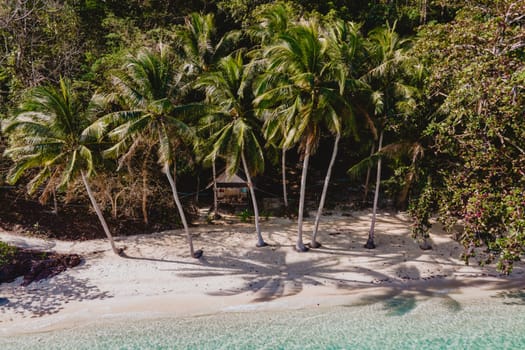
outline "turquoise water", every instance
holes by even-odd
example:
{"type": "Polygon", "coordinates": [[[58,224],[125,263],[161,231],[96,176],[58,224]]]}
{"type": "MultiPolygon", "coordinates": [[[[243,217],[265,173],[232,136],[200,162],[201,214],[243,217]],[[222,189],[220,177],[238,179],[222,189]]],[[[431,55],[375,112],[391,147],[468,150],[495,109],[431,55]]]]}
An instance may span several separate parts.
{"type": "Polygon", "coordinates": [[[315,307],[307,309],[272,312],[267,311],[231,312],[205,316],[171,319],[121,321],[95,324],[80,328],[6,338],[0,338],[0,349],[251,349],[525,349],[525,294],[518,291],[490,299],[468,301],[461,304],[446,295],[420,299],[409,295],[395,297],[385,300],[370,300],[359,305],[331,307],[315,307]]]}

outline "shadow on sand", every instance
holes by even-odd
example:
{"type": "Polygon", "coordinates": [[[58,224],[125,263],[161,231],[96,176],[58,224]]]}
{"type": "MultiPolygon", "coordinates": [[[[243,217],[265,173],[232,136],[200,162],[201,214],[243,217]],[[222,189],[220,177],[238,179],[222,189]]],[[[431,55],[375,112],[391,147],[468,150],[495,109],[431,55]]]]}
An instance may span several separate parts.
{"type": "Polygon", "coordinates": [[[53,283],[46,281],[37,282],[38,285],[32,284],[25,287],[19,286],[13,287],[8,298],[3,298],[5,302],[1,305],[0,314],[5,314],[13,309],[16,313],[26,315],[32,317],[39,317],[56,313],[63,309],[64,305],[72,301],[79,301],[112,298],[111,294],[102,291],[98,288],[90,284],[87,280],[75,278],[66,274],[61,274],[53,278],[53,283]]]}

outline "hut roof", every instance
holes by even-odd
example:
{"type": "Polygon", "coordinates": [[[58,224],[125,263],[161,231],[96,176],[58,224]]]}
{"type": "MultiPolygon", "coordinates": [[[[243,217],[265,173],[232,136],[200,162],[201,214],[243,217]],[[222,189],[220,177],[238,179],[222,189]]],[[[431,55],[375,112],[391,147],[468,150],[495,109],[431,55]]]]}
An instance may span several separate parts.
{"type": "Polygon", "coordinates": [[[237,174],[229,175],[225,172],[224,172],[218,176],[216,180],[219,185],[219,183],[230,184],[242,184],[246,185],[246,181],[244,180],[238,175],[237,174]]]}
{"type": "MultiPolygon", "coordinates": [[[[225,171],[223,171],[218,177],[217,175],[216,181],[218,186],[227,187],[245,187],[247,186],[247,182],[236,173],[237,174],[230,175],[225,171]]],[[[207,188],[213,186],[213,181],[208,184],[207,188]]]]}

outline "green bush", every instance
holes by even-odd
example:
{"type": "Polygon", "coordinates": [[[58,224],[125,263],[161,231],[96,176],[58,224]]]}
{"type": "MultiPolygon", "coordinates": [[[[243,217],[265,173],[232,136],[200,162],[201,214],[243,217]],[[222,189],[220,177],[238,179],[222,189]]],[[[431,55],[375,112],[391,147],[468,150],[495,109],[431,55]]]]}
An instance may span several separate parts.
{"type": "Polygon", "coordinates": [[[238,214],[238,218],[239,217],[241,222],[248,222],[248,221],[251,217],[253,215],[251,211],[247,209],[244,209],[243,211],[238,214]]]}
{"type": "Polygon", "coordinates": [[[17,250],[16,247],[11,246],[4,242],[0,241],[0,267],[8,263],[10,260],[15,254],[17,250]]]}

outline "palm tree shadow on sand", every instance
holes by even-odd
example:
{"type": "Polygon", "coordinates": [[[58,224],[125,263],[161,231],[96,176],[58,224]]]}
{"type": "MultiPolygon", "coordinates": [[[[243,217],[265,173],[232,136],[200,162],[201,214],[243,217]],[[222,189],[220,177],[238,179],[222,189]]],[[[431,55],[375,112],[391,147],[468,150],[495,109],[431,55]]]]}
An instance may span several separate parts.
{"type": "Polygon", "coordinates": [[[93,285],[86,279],[79,279],[65,274],[61,274],[52,278],[52,283],[48,281],[42,283],[36,288],[32,288],[31,284],[26,287],[14,287],[10,290],[4,290],[7,296],[1,306],[0,311],[0,315],[5,314],[13,310],[17,313],[34,318],[57,313],[63,309],[65,304],[75,301],[75,302],[89,300],[101,300],[114,297],[108,292],[102,291],[97,287],[93,285]]]}
{"type": "MultiPolygon", "coordinates": [[[[411,312],[420,305],[432,300],[437,300],[441,306],[453,313],[461,312],[463,308],[459,301],[454,298],[454,294],[461,294],[463,288],[486,288],[487,291],[494,291],[492,298],[498,298],[503,299],[503,305],[525,305],[525,290],[523,289],[524,283],[522,279],[507,279],[503,278],[496,282],[491,282],[490,287],[487,287],[487,280],[483,278],[462,279],[458,280],[445,278],[438,278],[431,281],[420,280],[404,281],[395,281],[391,283],[382,284],[380,289],[371,287],[364,291],[364,296],[360,298],[357,302],[347,306],[349,307],[378,304],[382,304],[385,311],[387,311],[387,316],[402,316],[411,312]]],[[[388,276],[375,272],[376,279],[387,278],[388,276]]]]}
{"type": "Polygon", "coordinates": [[[192,269],[187,269],[179,275],[186,278],[204,278],[223,275],[238,276],[243,281],[241,285],[230,289],[212,291],[207,294],[217,296],[232,296],[251,291],[255,294],[253,302],[264,302],[300,293],[306,285],[321,285],[336,281],[332,275],[345,270],[338,268],[339,262],[329,257],[289,263],[285,263],[286,252],[277,250],[265,249],[247,253],[239,258],[231,255],[217,256],[208,256],[200,260],[206,268],[192,269]],[[271,251],[271,259],[267,258],[271,251]]]}

